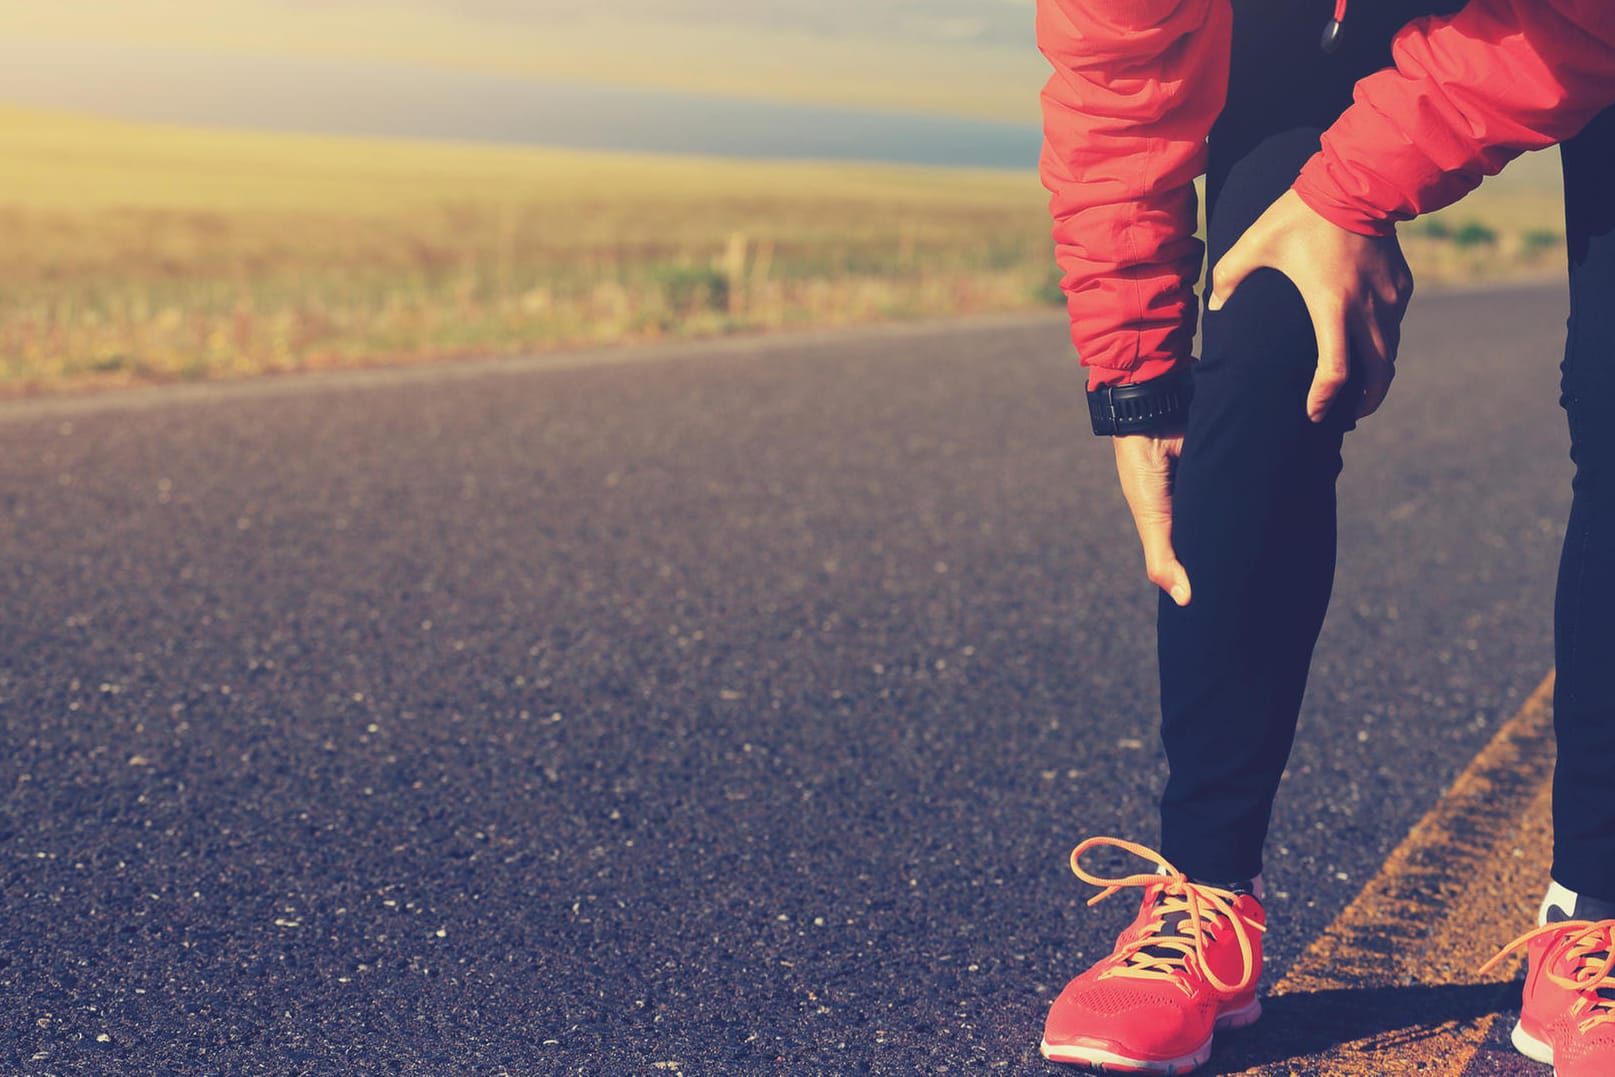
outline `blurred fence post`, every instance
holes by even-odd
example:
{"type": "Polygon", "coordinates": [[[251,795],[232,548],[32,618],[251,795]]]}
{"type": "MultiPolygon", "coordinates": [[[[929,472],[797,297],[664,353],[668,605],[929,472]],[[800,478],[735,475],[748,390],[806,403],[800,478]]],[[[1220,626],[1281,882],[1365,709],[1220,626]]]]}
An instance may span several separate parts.
{"type": "Polygon", "coordinates": [[[722,270],[727,284],[727,312],[731,315],[743,314],[746,304],[746,286],[745,273],[749,241],[743,232],[736,231],[730,234],[724,256],[722,270]]]}

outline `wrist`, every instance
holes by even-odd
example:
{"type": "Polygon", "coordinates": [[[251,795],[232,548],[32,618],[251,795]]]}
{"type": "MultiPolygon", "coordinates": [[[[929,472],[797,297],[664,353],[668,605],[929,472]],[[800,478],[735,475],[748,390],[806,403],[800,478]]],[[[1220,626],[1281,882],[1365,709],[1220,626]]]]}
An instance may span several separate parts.
{"type": "Polygon", "coordinates": [[[1157,435],[1180,432],[1187,420],[1188,409],[1193,395],[1193,384],[1189,369],[1185,367],[1170,373],[1138,383],[1117,385],[1102,385],[1087,391],[1089,410],[1094,432],[1098,436],[1157,435]]]}
{"type": "Polygon", "coordinates": [[[1352,204],[1334,193],[1324,155],[1319,153],[1306,165],[1289,192],[1320,218],[1345,231],[1362,236],[1381,238],[1396,234],[1396,219],[1378,215],[1365,206],[1352,204]]]}

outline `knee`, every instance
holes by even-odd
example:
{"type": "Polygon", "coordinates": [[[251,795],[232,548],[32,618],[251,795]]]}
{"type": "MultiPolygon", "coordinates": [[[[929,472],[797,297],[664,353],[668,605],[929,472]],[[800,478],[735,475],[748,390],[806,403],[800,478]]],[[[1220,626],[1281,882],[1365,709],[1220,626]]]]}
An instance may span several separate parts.
{"type": "Polygon", "coordinates": [[[1311,319],[1297,289],[1286,276],[1276,270],[1264,269],[1249,275],[1218,312],[1205,312],[1202,356],[1215,365],[1227,365],[1290,388],[1309,384],[1316,367],[1317,345],[1311,319]]]}
{"type": "MultiPolygon", "coordinates": [[[[1260,270],[1248,277],[1218,313],[1205,313],[1202,355],[1215,366],[1226,364],[1258,373],[1265,379],[1309,383],[1316,365],[1316,341],[1310,318],[1298,291],[1286,276],[1274,270],[1260,270]]],[[[1213,160],[1233,158],[1226,168],[1219,168],[1210,183],[1212,192],[1208,215],[1207,244],[1212,266],[1291,185],[1302,166],[1318,148],[1320,131],[1317,127],[1301,126],[1272,133],[1236,150],[1213,143],[1213,160]]]]}

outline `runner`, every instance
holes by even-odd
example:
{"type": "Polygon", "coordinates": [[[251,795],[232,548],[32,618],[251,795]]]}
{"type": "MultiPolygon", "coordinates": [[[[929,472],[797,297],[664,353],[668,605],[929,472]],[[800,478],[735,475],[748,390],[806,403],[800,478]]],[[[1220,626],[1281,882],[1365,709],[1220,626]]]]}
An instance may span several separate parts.
{"type": "Polygon", "coordinates": [[[1412,281],[1395,239],[1395,223],[1453,203],[1521,152],[1563,142],[1572,314],[1562,373],[1577,473],[1556,605],[1555,858],[1539,927],[1510,946],[1527,948],[1530,968],[1515,1045],[1565,1077],[1615,1075],[1615,800],[1606,787],[1615,748],[1615,692],[1604,663],[1615,650],[1615,558],[1600,555],[1615,548],[1615,425],[1604,414],[1615,398],[1615,119],[1615,75],[1615,7],[1604,0],[1355,0],[1192,0],[1038,0],[1038,44],[1055,69],[1043,95],[1046,134],[1042,165],[1076,348],[1087,368],[1094,432],[1113,438],[1121,484],[1141,535],[1149,577],[1162,588],[1158,624],[1163,740],[1171,773],[1161,801],[1161,853],[1111,838],[1090,838],[1075,849],[1072,867],[1106,897],[1124,887],[1143,887],[1142,909],[1109,956],[1071,982],[1050,1009],[1041,1050],[1053,1060],[1131,1072],[1186,1073],[1209,1058],[1213,1031],[1257,1021],[1262,931],[1262,847],[1332,585],[1336,537],[1334,488],[1344,435],[1386,397],[1412,281]],[[1201,257],[1192,180],[1206,174],[1208,255],[1214,272],[1199,361],[1190,364],[1201,257]],[[1150,872],[1111,880],[1090,875],[1079,860],[1094,845],[1115,845],[1145,858],[1150,872]]]}

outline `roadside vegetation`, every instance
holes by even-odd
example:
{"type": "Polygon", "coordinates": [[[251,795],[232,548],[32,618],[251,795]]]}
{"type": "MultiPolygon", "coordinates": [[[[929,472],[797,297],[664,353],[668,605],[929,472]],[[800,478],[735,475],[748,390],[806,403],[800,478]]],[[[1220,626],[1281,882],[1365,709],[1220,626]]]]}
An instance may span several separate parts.
{"type": "MultiPolygon", "coordinates": [[[[574,345],[1044,307],[1058,303],[1041,188],[1031,174],[859,165],[780,164],[172,128],[0,109],[0,228],[8,241],[0,267],[0,393],[243,375],[333,366],[528,352],[574,345]]],[[[1549,272],[1563,260],[1555,197],[1515,191],[1493,206],[1479,200],[1408,230],[1407,245],[1421,284],[1549,272]]]]}

